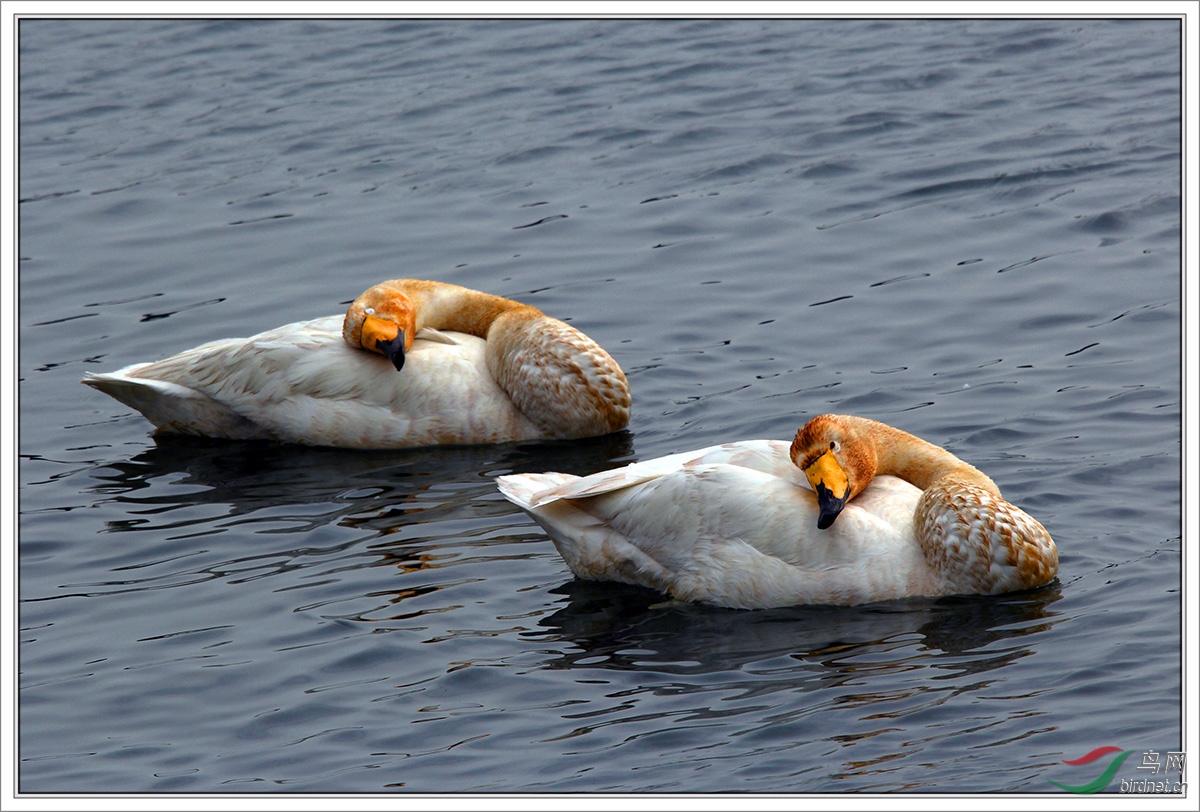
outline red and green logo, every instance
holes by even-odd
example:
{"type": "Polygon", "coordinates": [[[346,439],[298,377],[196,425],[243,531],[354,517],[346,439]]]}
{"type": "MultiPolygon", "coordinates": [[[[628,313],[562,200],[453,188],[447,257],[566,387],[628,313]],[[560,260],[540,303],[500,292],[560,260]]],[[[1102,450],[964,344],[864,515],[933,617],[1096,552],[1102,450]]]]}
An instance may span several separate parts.
{"type": "Polygon", "coordinates": [[[1065,760],[1061,763],[1073,766],[1079,766],[1091,764],[1112,753],[1118,753],[1097,777],[1087,783],[1076,786],[1064,784],[1051,780],[1049,781],[1064,790],[1078,794],[1091,794],[1099,792],[1110,784],[1121,765],[1133,751],[1125,750],[1112,746],[1104,746],[1095,749],[1076,759],[1065,760]]]}

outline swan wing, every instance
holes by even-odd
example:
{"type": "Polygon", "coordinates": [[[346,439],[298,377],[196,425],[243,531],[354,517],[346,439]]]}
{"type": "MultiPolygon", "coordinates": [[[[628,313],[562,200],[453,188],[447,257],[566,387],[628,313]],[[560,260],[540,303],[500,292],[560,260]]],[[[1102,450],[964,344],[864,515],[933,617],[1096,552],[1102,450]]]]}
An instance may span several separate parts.
{"type": "Polygon", "coordinates": [[[144,413],[160,430],[234,439],[264,438],[297,443],[351,447],[403,447],[449,443],[484,443],[536,438],[536,428],[515,408],[487,370],[482,339],[461,333],[433,331],[419,335],[400,374],[385,357],[348,348],[341,336],[341,315],[282,326],[251,337],[213,341],[158,362],[134,365],[107,375],[89,375],[84,381],[144,413]]]}
{"type": "Polygon", "coordinates": [[[448,333],[436,329],[431,327],[424,327],[416,334],[416,340],[422,340],[452,345],[460,343],[448,333]]]}
{"type": "Polygon", "coordinates": [[[614,492],[699,465],[710,464],[724,464],[756,470],[787,481],[807,486],[805,479],[788,458],[789,443],[765,439],[727,443],[651,459],[583,477],[560,474],[530,474],[508,475],[498,478],[498,485],[507,498],[525,509],[538,508],[561,499],[577,499],[614,492]]]}
{"type": "MultiPolygon", "coordinates": [[[[747,465],[711,461],[730,458],[776,468],[779,446],[730,444],[643,463],[581,479],[560,474],[516,475],[501,478],[501,492],[528,511],[551,537],[573,573],[584,579],[621,581],[660,589],[680,599],[737,607],[758,607],[816,603],[852,604],[903,596],[925,588],[930,574],[912,532],[912,517],[919,491],[909,484],[886,476],[864,505],[850,504],[829,531],[817,530],[817,499],[805,485],[747,465]]],[[[780,443],[785,461],[787,443],[780,443]]]]}

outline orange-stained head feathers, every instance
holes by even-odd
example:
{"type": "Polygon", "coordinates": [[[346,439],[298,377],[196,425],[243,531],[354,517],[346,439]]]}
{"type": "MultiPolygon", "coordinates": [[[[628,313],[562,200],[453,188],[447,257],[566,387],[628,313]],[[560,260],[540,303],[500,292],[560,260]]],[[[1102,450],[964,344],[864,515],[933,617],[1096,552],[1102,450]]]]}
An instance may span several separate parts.
{"type": "Polygon", "coordinates": [[[874,444],[870,436],[857,431],[855,426],[841,421],[834,415],[820,415],[809,420],[797,433],[790,450],[791,461],[803,470],[818,499],[819,512],[818,529],[826,529],[832,525],[847,502],[867,487],[876,472],[876,456],[874,444]]]}
{"type": "Polygon", "coordinates": [[[406,296],[398,291],[383,285],[376,285],[365,292],[350,305],[343,324],[343,339],[352,347],[382,354],[390,360],[399,371],[404,364],[405,352],[411,348],[417,332],[415,308],[406,296]]]}

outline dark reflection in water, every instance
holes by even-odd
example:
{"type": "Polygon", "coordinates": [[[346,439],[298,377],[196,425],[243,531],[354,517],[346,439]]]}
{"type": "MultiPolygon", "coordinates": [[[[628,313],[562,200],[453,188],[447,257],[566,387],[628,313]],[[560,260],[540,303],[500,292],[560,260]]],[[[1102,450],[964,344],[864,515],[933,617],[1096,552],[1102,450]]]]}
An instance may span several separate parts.
{"type": "Polygon", "coordinates": [[[923,648],[958,656],[989,648],[982,670],[998,667],[1032,652],[1015,645],[996,657],[996,645],[1049,630],[1059,618],[1049,607],[1062,598],[1058,580],[1039,590],[1002,596],[973,596],[932,599],[910,599],[860,607],[794,607],[748,612],[672,602],[664,604],[662,596],[651,590],[576,580],[551,591],[570,596],[570,604],[539,622],[547,631],[528,635],[548,642],[569,641],[579,648],[556,659],[548,667],[569,668],[586,659],[588,668],[643,670],[649,668],[670,673],[695,674],[740,669],[757,662],[782,656],[838,669],[853,661],[855,655],[902,640],[909,646],[916,639],[923,648]]]}
{"type": "MultiPolygon", "coordinates": [[[[555,470],[584,475],[634,461],[632,433],[626,431],[582,441],[446,447],[368,452],[253,442],[221,441],[168,436],[156,437],[154,446],[126,461],[107,463],[92,474],[101,483],[90,490],[144,513],[153,513],[156,505],[166,510],[182,505],[227,504],[231,515],[248,515],[286,505],[309,505],[327,502],[344,503],[316,521],[317,525],[337,522],[350,526],[370,526],[385,534],[406,523],[405,516],[420,513],[422,522],[434,518],[427,511],[454,506],[495,490],[492,477],[498,473],[555,470]],[[425,504],[421,497],[424,492],[451,484],[475,488],[449,503],[442,494],[425,504]],[[382,513],[371,517],[357,515],[363,496],[390,506],[382,513]],[[171,493],[147,493],[155,482],[170,477],[171,493]],[[183,497],[180,487],[200,487],[183,497]]],[[[118,523],[109,525],[111,531],[135,529],[118,523]]]]}
{"type": "MultiPolygon", "coordinates": [[[[234,583],[303,569],[308,577],[342,581],[347,569],[378,566],[395,567],[400,573],[420,571],[443,547],[488,546],[496,525],[510,522],[516,510],[498,495],[493,477],[515,471],[561,470],[583,475],[633,461],[633,435],[627,431],[589,440],[370,452],[160,436],[152,447],[126,461],[108,462],[82,468],[102,521],[98,534],[111,536],[97,552],[106,569],[102,578],[58,579],[51,589],[22,597],[28,603],[175,587],[221,578],[234,583]]],[[[64,548],[70,543],[53,535],[26,541],[27,556],[64,548]]],[[[444,583],[419,587],[400,581],[390,602],[439,589],[444,583]]]]}
{"type": "MultiPolygon", "coordinates": [[[[564,708],[560,716],[569,729],[561,741],[601,741],[608,751],[634,746],[623,731],[642,722],[664,735],[682,726],[707,728],[709,745],[691,749],[693,763],[720,765],[725,759],[746,760],[739,781],[760,774],[781,787],[801,781],[811,791],[841,791],[840,780],[854,778],[862,785],[905,790],[943,790],[955,779],[970,787],[979,756],[960,747],[961,736],[983,730],[1017,739],[1060,729],[1056,715],[1042,707],[1044,687],[1012,683],[1018,662],[1036,660],[1046,634],[1068,615],[1052,608],[1063,596],[1058,582],[1031,592],[1001,596],[903,600],[863,607],[799,607],[748,612],[673,603],[645,589],[574,581],[549,591],[568,597],[568,605],[539,621],[540,630],[522,635],[553,653],[540,666],[550,672],[567,672],[576,683],[606,686],[605,701],[564,708]],[[940,746],[948,756],[925,776],[907,780],[894,774],[894,760],[931,755],[940,746]],[[963,695],[983,698],[987,710],[954,707],[963,695]],[[657,702],[671,710],[648,717],[657,702]]],[[[1057,760],[1041,758],[1034,771],[1045,769],[1057,760]]]]}

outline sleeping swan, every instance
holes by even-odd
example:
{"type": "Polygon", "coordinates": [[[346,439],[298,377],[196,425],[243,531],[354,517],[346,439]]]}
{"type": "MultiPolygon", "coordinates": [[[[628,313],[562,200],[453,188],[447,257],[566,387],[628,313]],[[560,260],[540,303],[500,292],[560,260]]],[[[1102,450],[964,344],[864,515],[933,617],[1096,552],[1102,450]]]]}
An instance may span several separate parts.
{"type": "Polygon", "coordinates": [[[1057,575],[1058,559],[1055,543],[1040,523],[1004,499],[991,479],[944,449],[876,421],[844,415],[820,415],[801,427],[793,442],[762,440],[736,442],[633,464],[582,478],[558,473],[508,475],[497,478],[502,495],[525,510],[544,528],[572,571],[581,579],[617,581],[659,589],[678,599],[730,607],[757,608],[807,604],[857,604],[905,597],[1003,593],[1047,584],[1057,575]]]}
{"type": "Polygon", "coordinates": [[[576,329],[525,304],[445,283],[403,279],[376,284],[356,299],[345,314],[291,324],[250,337],[216,340],[158,362],[134,364],[109,374],[87,374],[82,381],[143,413],[160,431],[230,439],[266,439],[303,444],[360,448],[395,448],[598,436],[624,428],[629,419],[631,400],[627,379],[618,364],[596,343],[576,329]]]}

